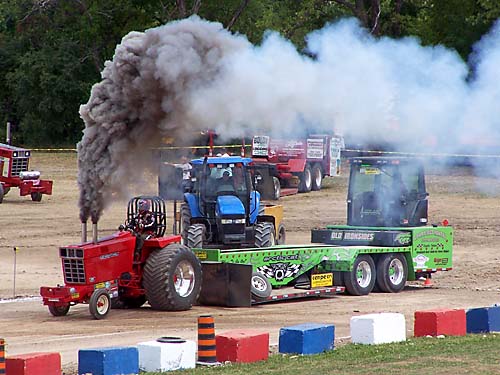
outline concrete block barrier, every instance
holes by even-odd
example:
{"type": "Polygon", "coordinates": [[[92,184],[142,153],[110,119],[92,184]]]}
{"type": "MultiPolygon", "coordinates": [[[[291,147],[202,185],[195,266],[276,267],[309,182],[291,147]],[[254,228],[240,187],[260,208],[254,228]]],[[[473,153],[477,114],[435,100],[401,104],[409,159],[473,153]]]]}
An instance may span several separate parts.
{"type": "Polygon", "coordinates": [[[279,353],[316,354],[335,349],[334,348],[335,329],[334,325],[310,323],[281,328],[279,336],[279,353]]]}
{"type": "Polygon", "coordinates": [[[431,336],[445,335],[452,336],[464,336],[466,333],[466,317],[465,310],[461,309],[438,309],[436,310],[432,310],[416,311],[414,315],[415,318],[414,323],[414,336],[417,337],[430,335],[431,336]]]}
{"type": "Polygon", "coordinates": [[[466,321],[467,333],[479,333],[500,332],[500,306],[493,306],[491,307],[475,308],[467,310],[466,315],[466,321]]]}
{"type": "Polygon", "coordinates": [[[377,313],[351,317],[350,324],[351,339],[353,343],[362,344],[379,344],[406,341],[406,324],[404,315],[399,313],[377,313]]]}
{"type": "Polygon", "coordinates": [[[78,357],[78,374],[107,375],[138,374],[139,372],[138,350],[134,347],[109,347],[105,348],[85,349],[79,350],[78,357]]]}
{"type": "Polygon", "coordinates": [[[39,353],[33,353],[6,357],[6,374],[11,375],[61,375],[61,358],[59,353],[37,352],[39,353]]]}
{"type": "Polygon", "coordinates": [[[196,368],[196,343],[192,341],[175,338],[161,338],[157,340],[139,343],[137,346],[139,354],[139,370],[147,372],[157,372],[196,368]]]}
{"type": "Polygon", "coordinates": [[[226,362],[224,361],[249,363],[258,361],[267,360],[269,355],[269,333],[260,332],[252,330],[234,330],[222,334],[216,335],[217,357],[217,362],[226,362]]]}

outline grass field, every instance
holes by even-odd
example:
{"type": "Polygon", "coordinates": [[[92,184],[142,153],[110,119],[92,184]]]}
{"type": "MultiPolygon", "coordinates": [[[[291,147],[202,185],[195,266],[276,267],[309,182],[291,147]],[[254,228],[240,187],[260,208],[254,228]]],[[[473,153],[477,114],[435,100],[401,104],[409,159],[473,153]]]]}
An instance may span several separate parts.
{"type": "MultiPolygon", "coordinates": [[[[215,367],[199,367],[195,369],[171,372],[173,374],[209,375],[213,374],[236,375],[261,374],[286,375],[295,374],[346,374],[395,374],[414,375],[431,374],[500,374],[500,334],[479,334],[462,337],[430,338],[413,338],[401,343],[378,345],[361,345],[347,344],[332,351],[317,355],[307,356],[278,354],[270,356],[269,360],[250,364],[232,364],[215,367]]],[[[151,375],[160,373],[147,373],[151,375]]]]}

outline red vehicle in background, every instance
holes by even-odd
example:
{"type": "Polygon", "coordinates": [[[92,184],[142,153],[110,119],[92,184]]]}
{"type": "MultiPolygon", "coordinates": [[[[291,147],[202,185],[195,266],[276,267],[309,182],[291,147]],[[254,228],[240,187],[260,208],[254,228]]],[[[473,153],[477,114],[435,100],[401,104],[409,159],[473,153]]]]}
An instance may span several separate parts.
{"type": "Polygon", "coordinates": [[[52,186],[53,182],[50,180],[44,180],[40,179],[40,171],[30,171],[29,166],[31,151],[23,148],[13,146],[6,144],[0,143],[0,203],[2,203],[5,195],[9,192],[12,187],[16,187],[20,189],[20,196],[30,195],[33,201],[40,202],[42,198],[42,194],[52,195],[52,186]]]}
{"type": "Polygon", "coordinates": [[[261,178],[259,184],[261,188],[261,194],[272,199],[278,199],[280,196],[320,190],[324,176],[338,176],[340,173],[341,151],[344,147],[344,138],[338,135],[312,134],[303,139],[273,139],[268,136],[254,136],[252,142],[252,159],[256,166],[261,166],[261,178]]]}

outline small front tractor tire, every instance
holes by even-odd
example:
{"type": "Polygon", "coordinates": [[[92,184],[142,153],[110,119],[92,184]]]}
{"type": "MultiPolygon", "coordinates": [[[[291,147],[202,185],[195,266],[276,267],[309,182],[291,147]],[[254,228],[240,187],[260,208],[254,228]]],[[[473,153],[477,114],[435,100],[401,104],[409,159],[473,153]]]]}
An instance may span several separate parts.
{"type": "Polygon", "coordinates": [[[306,165],[303,172],[301,173],[299,177],[300,181],[298,187],[299,194],[300,193],[306,193],[311,191],[312,187],[312,178],[310,166],[307,163],[306,165]]]}
{"type": "Polygon", "coordinates": [[[204,224],[192,224],[187,229],[187,235],[185,245],[192,249],[193,248],[203,248],[203,244],[205,239],[206,228],[204,224]]]}
{"type": "Polygon", "coordinates": [[[92,294],[89,301],[89,311],[94,318],[100,320],[105,318],[109,312],[111,308],[111,299],[106,289],[96,289],[92,294]]]}
{"type": "Polygon", "coordinates": [[[4,195],[6,194],[4,188],[2,184],[0,182],[0,205],[3,201],[4,195]]]}
{"type": "Polygon", "coordinates": [[[276,245],[276,239],[274,225],[268,222],[261,222],[256,225],[255,230],[255,247],[270,247],[276,245]]]}
{"type": "Polygon", "coordinates": [[[286,233],[285,226],[281,223],[278,228],[277,237],[277,244],[280,245],[284,245],[286,242],[286,233]]]}
{"type": "Polygon", "coordinates": [[[65,316],[69,312],[70,306],[71,305],[68,304],[60,306],[52,305],[48,305],[49,312],[55,317],[65,316]]]}
{"type": "Polygon", "coordinates": [[[143,283],[149,303],[153,309],[167,311],[181,311],[190,309],[197,299],[201,290],[202,274],[201,263],[191,250],[187,246],[179,244],[170,244],[167,247],[153,251],[148,258],[145,265],[143,283]]]}
{"type": "Polygon", "coordinates": [[[320,164],[315,164],[312,170],[312,183],[311,188],[313,191],[317,191],[321,190],[322,184],[323,174],[320,164]]]}
{"type": "Polygon", "coordinates": [[[276,177],[273,176],[272,178],[273,182],[273,200],[279,200],[281,193],[281,189],[280,180],[276,177]]]}
{"type": "Polygon", "coordinates": [[[252,297],[256,300],[262,300],[267,298],[271,295],[272,291],[272,287],[268,279],[259,272],[253,272],[251,279],[251,291],[252,297]]]}
{"type": "Polygon", "coordinates": [[[368,255],[364,254],[358,256],[354,262],[353,267],[351,271],[344,272],[343,276],[346,289],[349,294],[356,296],[367,295],[372,291],[375,284],[376,276],[376,270],[373,258],[368,255]]]}
{"type": "Polygon", "coordinates": [[[31,197],[32,201],[36,202],[40,202],[42,199],[42,193],[38,192],[33,192],[32,194],[31,192],[31,197]]]}
{"type": "Polygon", "coordinates": [[[377,272],[376,283],[381,292],[392,293],[399,293],[405,286],[408,275],[408,268],[406,259],[404,255],[399,253],[394,253],[390,254],[385,254],[381,255],[377,263],[376,272],[377,272]]]}

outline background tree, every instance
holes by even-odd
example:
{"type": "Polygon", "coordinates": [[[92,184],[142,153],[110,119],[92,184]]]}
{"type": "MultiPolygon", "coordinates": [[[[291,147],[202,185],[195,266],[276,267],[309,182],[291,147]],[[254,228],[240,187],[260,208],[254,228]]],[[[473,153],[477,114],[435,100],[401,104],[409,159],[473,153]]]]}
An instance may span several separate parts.
{"type": "Polygon", "coordinates": [[[0,137],[4,138],[6,120],[16,124],[14,143],[32,146],[73,146],[80,138],[84,126],[78,114],[79,106],[87,101],[92,85],[99,81],[105,61],[112,58],[116,46],[125,34],[133,30],[141,31],[195,14],[208,20],[220,22],[231,31],[246,35],[252,43],[259,44],[267,30],[275,30],[294,43],[300,52],[304,49],[306,35],[341,17],[356,16],[362,25],[375,36],[402,37],[412,35],[419,37],[425,45],[441,44],[457,50],[465,61],[470,54],[472,45],[483,36],[500,16],[500,2],[496,0],[285,0],[278,1],[260,0],[178,0],[174,1],[160,0],[1,0],[0,5],[0,137]]]}

